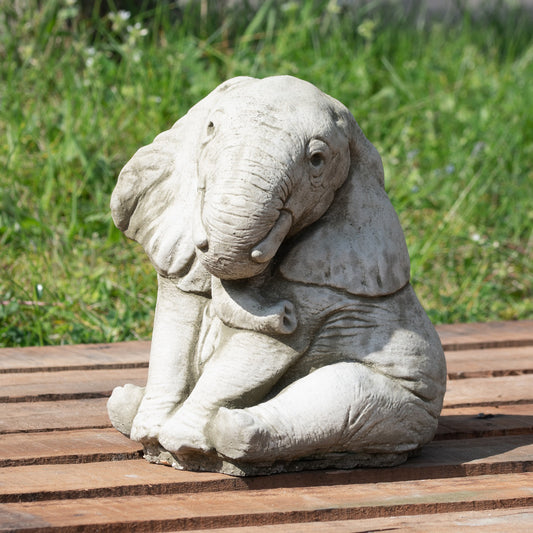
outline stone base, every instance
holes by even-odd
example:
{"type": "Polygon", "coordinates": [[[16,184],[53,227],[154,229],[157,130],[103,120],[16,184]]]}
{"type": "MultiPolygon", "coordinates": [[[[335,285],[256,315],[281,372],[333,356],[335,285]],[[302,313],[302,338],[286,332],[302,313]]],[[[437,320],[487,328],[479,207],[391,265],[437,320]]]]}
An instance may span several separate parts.
{"type": "Polygon", "coordinates": [[[287,472],[296,472],[305,470],[392,467],[403,463],[410,457],[417,454],[417,450],[410,452],[383,454],[348,453],[330,453],[319,456],[299,459],[292,461],[277,461],[261,463],[257,462],[250,463],[234,460],[214,454],[193,454],[179,459],[171,453],[160,447],[145,447],[144,458],[153,463],[167,465],[180,470],[215,472],[244,477],[275,474],[287,472]]]}

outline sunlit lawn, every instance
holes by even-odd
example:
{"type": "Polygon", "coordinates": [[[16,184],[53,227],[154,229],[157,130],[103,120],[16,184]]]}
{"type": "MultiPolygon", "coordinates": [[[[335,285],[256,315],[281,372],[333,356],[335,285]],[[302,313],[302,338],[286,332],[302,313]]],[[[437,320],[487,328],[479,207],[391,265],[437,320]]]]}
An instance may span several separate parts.
{"type": "Polygon", "coordinates": [[[346,104],[383,157],[389,194],[401,218],[411,255],[413,285],[434,322],[480,321],[533,317],[532,244],[533,240],[533,25],[528,17],[509,9],[505,16],[463,16],[459,20],[429,23],[403,16],[400,8],[347,10],[331,2],[263,2],[258,12],[231,12],[212,7],[200,17],[198,4],[181,14],[162,2],[138,14],[117,10],[99,18],[89,11],[82,14],[75,1],[15,2],[0,1],[0,300],[0,346],[113,341],[149,337],[155,298],[155,275],[139,247],[125,240],[110,221],[109,196],[120,168],[141,145],[148,143],[223,80],[241,74],[260,77],[284,73],[307,79],[346,104]],[[17,13],[13,4],[29,6],[17,13]]]}

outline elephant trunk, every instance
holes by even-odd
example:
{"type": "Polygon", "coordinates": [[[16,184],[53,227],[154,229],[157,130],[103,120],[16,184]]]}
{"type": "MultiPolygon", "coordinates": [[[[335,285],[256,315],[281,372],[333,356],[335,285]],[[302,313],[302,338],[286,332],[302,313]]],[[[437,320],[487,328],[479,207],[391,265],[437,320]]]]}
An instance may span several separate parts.
{"type": "Polygon", "coordinates": [[[261,273],[273,257],[292,226],[292,214],[283,208],[289,193],[289,178],[278,163],[264,164],[265,156],[263,152],[260,166],[249,162],[257,159],[247,156],[237,161],[230,159],[217,164],[216,176],[207,176],[205,193],[200,189],[197,210],[199,214],[195,239],[202,263],[213,275],[222,279],[239,279],[252,277],[261,273]]]}

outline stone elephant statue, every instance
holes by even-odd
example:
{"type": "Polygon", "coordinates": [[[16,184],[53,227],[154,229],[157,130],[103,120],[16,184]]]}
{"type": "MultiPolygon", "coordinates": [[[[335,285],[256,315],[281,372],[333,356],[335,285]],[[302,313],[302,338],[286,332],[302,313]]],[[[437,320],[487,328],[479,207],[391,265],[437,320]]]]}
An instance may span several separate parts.
{"type": "Polygon", "coordinates": [[[446,371],[441,342],[410,285],[410,263],[403,233],[395,212],[385,192],[381,158],[346,107],[307,82],[288,76],[259,79],[241,77],[226,81],[196,105],[169,130],[138,151],[122,170],[111,199],[112,219],[125,234],[142,245],[158,273],[158,295],[146,388],[129,385],[115,389],[107,405],[112,424],[132,439],[143,442],[147,459],[181,468],[220,471],[238,475],[259,474],[307,468],[397,465],[434,437],[445,389],[446,371]]]}

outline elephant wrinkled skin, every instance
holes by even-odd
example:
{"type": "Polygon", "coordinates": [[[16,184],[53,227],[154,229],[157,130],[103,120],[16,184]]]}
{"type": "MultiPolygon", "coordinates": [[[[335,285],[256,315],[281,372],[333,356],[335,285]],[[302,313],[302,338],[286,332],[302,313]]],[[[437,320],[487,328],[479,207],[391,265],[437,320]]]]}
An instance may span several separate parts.
{"type": "Polygon", "coordinates": [[[262,79],[242,77],[226,81],[196,105],[169,130],[138,151],[122,170],[110,202],[116,227],[143,246],[158,273],[158,295],[146,388],[116,387],[107,405],[111,421],[118,430],[144,445],[147,459],[185,469],[221,471],[241,476],[311,468],[397,465],[434,437],[445,389],[445,364],[441,343],[409,283],[410,267],[404,236],[395,212],[385,192],[381,159],[346,107],[308,83],[287,75],[262,79]]]}

